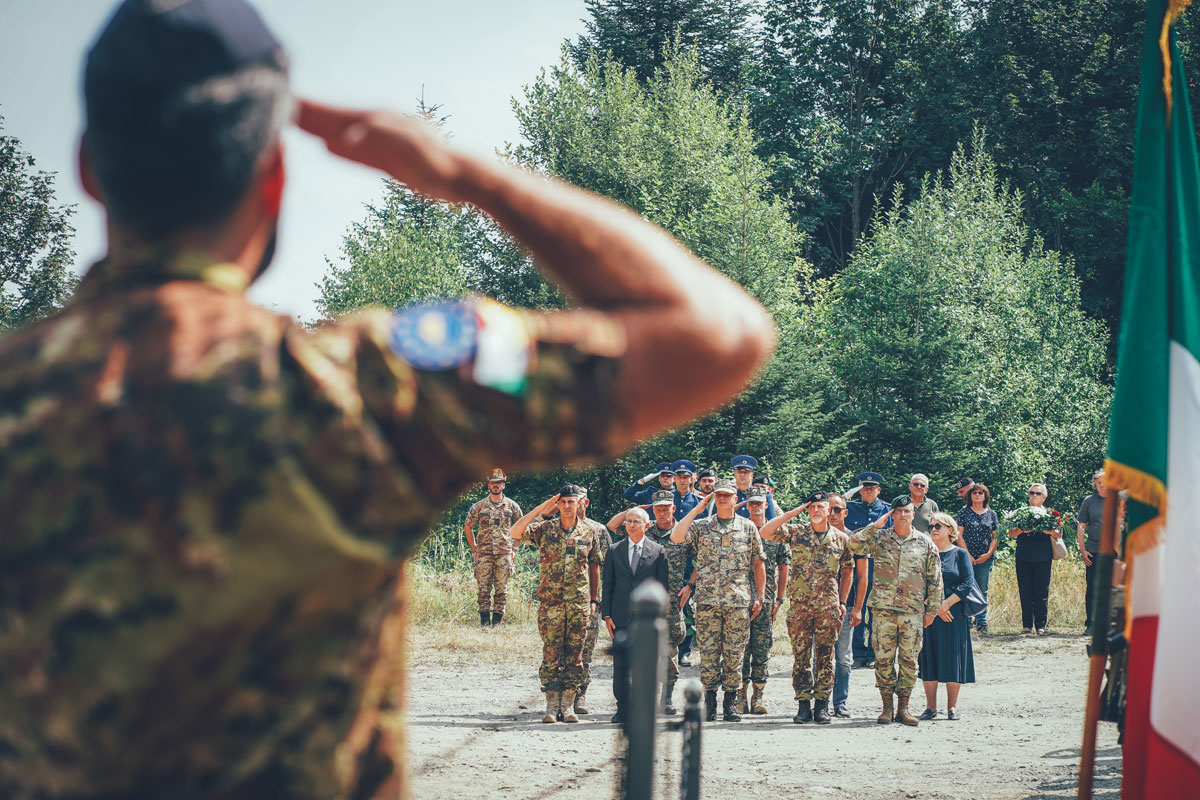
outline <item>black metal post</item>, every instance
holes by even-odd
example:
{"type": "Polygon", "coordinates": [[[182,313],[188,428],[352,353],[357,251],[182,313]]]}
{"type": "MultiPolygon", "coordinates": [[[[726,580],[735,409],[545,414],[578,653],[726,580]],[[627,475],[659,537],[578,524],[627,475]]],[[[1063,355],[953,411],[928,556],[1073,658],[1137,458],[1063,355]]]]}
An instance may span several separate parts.
{"type": "Polygon", "coordinates": [[[628,662],[632,671],[632,684],[626,726],[628,742],[626,797],[630,800],[651,800],[653,787],[655,748],[655,721],[659,687],[664,675],[662,649],[666,634],[665,616],[668,602],[666,591],[657,581],[647,580],[637,586],[631,595],[632,615],[629,631],[631,653],[628,662]]]}
{"type": "Polygon", "coordinates": [[[703,694],[703,687],[698,680],[690,679],[683,684],[685,703],[683,722],[682,755],[680,793],[681,800],[699,800],[700,792],[701,752],[701,728],[702,722],[701,701],[703,694]]]}

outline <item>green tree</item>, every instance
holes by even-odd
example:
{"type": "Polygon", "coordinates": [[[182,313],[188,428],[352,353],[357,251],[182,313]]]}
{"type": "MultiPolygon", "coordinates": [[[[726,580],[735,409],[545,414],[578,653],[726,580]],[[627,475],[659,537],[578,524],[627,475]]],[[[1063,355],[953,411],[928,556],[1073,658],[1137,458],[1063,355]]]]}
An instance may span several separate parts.
{"type": "Polygon", "coordinates": [[[751,20],[758,7],[752,0],[584,0],[590,16],[585,21],[587,32],[569,46],[576,66],[582,70],[592,58],[603,61],[609,58],[621,65],[633,69],[639,80],[648,81],[669,59],[672,48],[681,46],[696,52],[705,76],[720,93],[738,96],[746,86],[751,67],[752,51],[751,20]]]}
{"type": "MultiPolygon", "coordinates": [[[[56,205],[54,191],[54,174],[35,169],[35,162],[15,137],[0,134],[0,334],[13,330],[50,313],[61,306],[72,293],[76,279],[70,268],[74,257],[72,242],[74,230],[70,222],[75,207],[56,205]]],[[[0,116],[0,132],[4,120],[0,116]]]]}
{"type": "Polygon", "coordinates": [[[813,311],[823,317],[838,408],[835,431],[857,426],[850,449],[856,461],[882,471],[892,485],[904,486],[908,473],[922,470],[942,486],[966,473],[993,486],[998,508],[1013,507],[1024,482],[1037,479],[1069,491],[1082,491],[1103,455],[1109,392],[1103,382],[1105,333],[1102,325],[1088,318],[1079,307],[1079,284],[1069,259],[1046,247],[1025,222],[1022,196],[999,182],[995,163],[977,136],[969,153],[959,150],[947,172],[924,182],[912,203],[893,202],[831,288],[829,302],[813,311]]]}

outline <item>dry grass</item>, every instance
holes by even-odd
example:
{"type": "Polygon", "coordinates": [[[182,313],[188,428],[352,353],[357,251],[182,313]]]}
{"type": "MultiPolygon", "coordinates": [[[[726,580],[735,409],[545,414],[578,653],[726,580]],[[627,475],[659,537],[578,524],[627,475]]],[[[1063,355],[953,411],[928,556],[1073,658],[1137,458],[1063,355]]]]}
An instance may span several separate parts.
{"type": "MultiPolygon", "coordinates": [[[[485,654],[492,657],[528,652],[530,648],[537,648],[535,587],[536,574],[519,569],[509,582],[505,623],[498,629],[484,629],[479,626],[474,576],[464,564],[443,572],[415,562],[410,566],[411,636],[414,651],[428,648],[469,657],[485,654]]],[[[1084,623],[1084,565],[1073,555],[1054,564],[1049,598],[1049,630],[1059,633],[1080,633],[1084,623]]],[[[989,594],[989,628],[994,633],[1014,633],[1020,630],[1020,606],[1013,563],[998,562],[992,573],[989,594]]],[[[776,652],[790,652],[783,610],[774,624],[776,652]]]]}

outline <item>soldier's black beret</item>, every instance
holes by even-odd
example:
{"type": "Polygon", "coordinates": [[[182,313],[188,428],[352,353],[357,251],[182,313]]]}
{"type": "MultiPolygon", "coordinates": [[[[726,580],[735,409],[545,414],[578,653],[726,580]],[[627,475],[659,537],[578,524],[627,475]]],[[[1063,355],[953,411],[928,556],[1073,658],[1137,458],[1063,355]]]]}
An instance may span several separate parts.
{"type": "Polygon", "coordinates": [[[85,83],[90,90],[109,88],[125,91],[140,90],[152,95],[195,84],[265,58],[283,48],[255,10],[244,0],[127,0],[117,8],[89,53],[85,70],[85,83]]]}
{"type": "Polygon", "coordinates": [[[830,498],[826,492],[818,490],[809,495],[806,501],[808,503],[813,503],[826,501],[830,498]]]}
{"type": "Polygon", "coordinates": [[[697,478],[712,477],[716,478],[716,470],[709,468],[701,470],[697,473],[697,478]]]}
{"type": "Polygon", "coordinates": [[[896,496],[891,502],[892,509],[896,509],[913,504],[913,499],[907,494],[896,496]]]}
{"type": "Polygon", "coordinates": [[[581,487],[575,484],[566,484],[557,491],[560,497],[579,497],[585,495],[581,487]]]}

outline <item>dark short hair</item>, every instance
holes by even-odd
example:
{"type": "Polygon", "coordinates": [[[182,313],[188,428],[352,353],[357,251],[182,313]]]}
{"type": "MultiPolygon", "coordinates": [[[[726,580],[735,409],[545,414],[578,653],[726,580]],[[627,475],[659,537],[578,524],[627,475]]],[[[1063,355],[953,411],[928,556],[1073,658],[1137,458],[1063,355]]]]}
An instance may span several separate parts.
{"type": "Polygon", "coordinates": [[[185,86],[151,93],[144,88],[86,72],[84,90],[86,128],[83,142],[102,189],[109,214],[116,223],[152,240],[186,230],[217,225],[229,218],[251,184],[265,151],[277,140],[291,108],[287,58],[280,50],[235,70],[185,86]]]}
{"type": "Polygon", "coordinates": [[[990,508],[990,490],[984,483],[975,483],[969,490],[967,495],[968,505],[970,505],[970,493],[978,489],[982,489],[984,493],[984,508],[990,508]]]}

